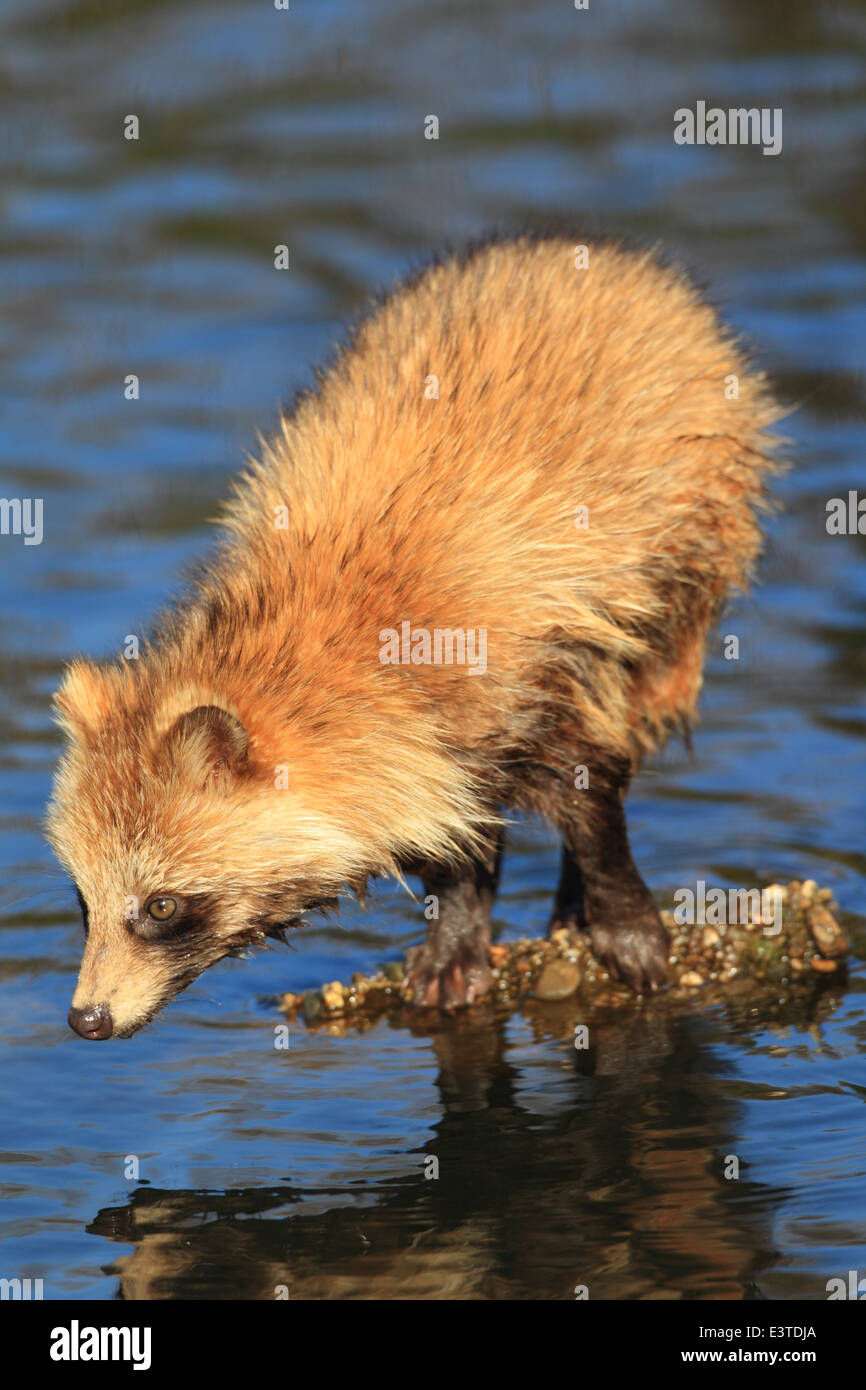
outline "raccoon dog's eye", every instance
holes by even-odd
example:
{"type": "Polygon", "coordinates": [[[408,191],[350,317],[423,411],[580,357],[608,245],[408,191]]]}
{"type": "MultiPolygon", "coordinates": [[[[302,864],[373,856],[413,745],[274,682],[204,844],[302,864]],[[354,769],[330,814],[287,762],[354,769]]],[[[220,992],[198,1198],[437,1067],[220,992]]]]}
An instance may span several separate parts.
{"type": "Polygon", "coordinates": [[[153,920],[163,922],[172,918],[177,910],[177,901],[170,897],[156,897],[147,904],[146,911],[153,920]]]}

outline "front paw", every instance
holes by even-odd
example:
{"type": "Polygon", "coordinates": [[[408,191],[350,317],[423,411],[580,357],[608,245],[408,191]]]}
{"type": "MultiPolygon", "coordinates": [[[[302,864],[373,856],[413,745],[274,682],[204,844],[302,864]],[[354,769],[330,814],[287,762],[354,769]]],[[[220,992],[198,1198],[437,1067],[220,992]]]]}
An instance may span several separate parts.
{"type": "Polygon", "coordinates": [[[425,943],[408,951],[406,980],[413,994],[413,1001],[416,1006],[437,1008],[450,1012],[475,1002],[489,991],[492,982],[488,954],[486,945],[465,944],[459,947],[448,961],[443,962],[437,953],[425,943]]]}
{"type": "Polygon", "coordinates": [[[593,954],[611,975],[623,981],[639,994],[646,994],[659,988],[666,980],[670,943],[668,934],[654,907],[647,907],[637,914],[624,913],[618,920],[598,922],[589,926],[593,954]]]}

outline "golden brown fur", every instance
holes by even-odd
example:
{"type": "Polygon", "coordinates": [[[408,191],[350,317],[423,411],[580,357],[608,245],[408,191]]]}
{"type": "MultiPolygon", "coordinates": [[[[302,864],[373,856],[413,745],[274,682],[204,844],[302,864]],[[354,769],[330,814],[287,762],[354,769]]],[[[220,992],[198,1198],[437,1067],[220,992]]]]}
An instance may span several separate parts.
{"type": "Polygon", "coordinates": [[[588,270],[575,269],[571,243],[556,240],[495,244],[458,263],[438,264],[374,312],[237,485],[225,512],[225,538],[193,588],[136,661],[72,665],[56,701],[69,740],[50,812],[50,837],[88,904],[91,929],[75,1004],[105,999],[120,1032],[133,1030],[208,963],[350,885],[419,864],[449,865],[489,844],[502,806],[540,810],[557,822],[584,816],[572,769],[592,756],[628,768],[694,715],[708,631],[725,596],[746,583],[760,544],[758,518],[775,404],[689,283],[648,256],[593,246],[588,270]],[[487,674],[456,665],[382,666],[379,633],[406,621],[426,629],[485,628],[487,674]],[[125,922],[119,904],[159,892],[206,898],[212,918],[187,952],[140,941],[125,922]],[[249,738],[239,760],[219,755],[220,731],[186,729],[182,716],[201,706],[227,710],[249,738]],[[739,399],[725,397],[729,376],[739,378],[739,399]],[[586,529],[574,525],[578,507],[589,509],[586,529]],[[429,376],[438,377],[438,400],[424,390],[429,376]],[[289,786],[274,785],[284,766],[289,786]]]}

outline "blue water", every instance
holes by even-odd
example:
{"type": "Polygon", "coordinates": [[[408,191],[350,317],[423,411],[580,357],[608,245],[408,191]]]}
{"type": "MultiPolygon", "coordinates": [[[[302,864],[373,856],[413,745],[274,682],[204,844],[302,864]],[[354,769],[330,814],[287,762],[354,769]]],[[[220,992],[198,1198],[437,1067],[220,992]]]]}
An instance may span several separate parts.
{"type": "MultiPolygon", "coordinates": [[[[592,1297],[824,1298],[826,1279],[866,1268],[864,915],[866,791],[866,537],[826,535],[826,500],[865,485],[866,207],[862,182],[864,9],[860,4],[595,3],[584,13],[552,0],[400,1],[294,0],[287,14],[259,2],[4,0],[0,8],[0,425],[1,495],[44,498],[45,538],[39,547],[0,537],[0,1035],[0,1277],[43,1277],[46,1297],[270,1297],[283,1284],[293,1297],[558,1298],[587,1283],[592,1297]],[[662,1006],[602,1025],[590,1065],[574,1052],[567,1018],[528,1012],[496,1025],[469,1016],[431,1033],[388,1025],[342,1036],[292,1027],[289,1051],[275,1049],[273,995],[372,968],[420,938],[423,923],[412,901],[383,885],[371,906],[299,934],[296,947],[218,966],[132,1041],[94,1048],[75,1039],[65,1023],[82,943],[74,894],[43,843],[40,822],[59,745],[48,708],[64,659],[116,650],[178,583],[183,564],[200,552],[225,482],[372,295],[449,242],[552,219],[674,251],[750,340],[793,412],[785,427],[792,459],[755,594],[735,606],[722,628],[741,637],[740,662],[711,658],[694,758],[675,748],[641,778],[630,799],[635,855],[661,902],[682,885],[813,877],[834,891],[858,950],[847,980],[802,1002],[673,1016],[662,1006]],[[784,109],[784,151],[675,146],[672,111],[697,101],[784,109]],[[273,270],[275,244],[290,246],[291,271],[273,270]],[[126,114],[140,115],[140,141],[121,138],[126,114]],[[127,373],[141,376],[140,401],[123,399],[127,373]],[[440,116],[440,141],[422,139],[427,114],[440,116]],[[740,1180],[723,1177],[728,1154],[741,1159],[740,1180]],[[439,1158],[439,1179],[424,1180],[426,1157],[439,1158]]],[[[506,937],[543,929],[558,860],[555,839],[541,825],[515,827],[496,919],[506,937]]]]}

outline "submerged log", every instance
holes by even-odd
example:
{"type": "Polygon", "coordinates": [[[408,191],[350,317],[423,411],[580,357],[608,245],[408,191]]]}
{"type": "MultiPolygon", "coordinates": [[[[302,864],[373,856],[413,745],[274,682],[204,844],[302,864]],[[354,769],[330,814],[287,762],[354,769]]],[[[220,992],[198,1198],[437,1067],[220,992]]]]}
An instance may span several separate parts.
{"type": "MultiPolygon", "coordinates": [[[[636,1009],[662,1000],[672,1003],[693,1000],[726,1001],[790,996],[843,976],[849,943],[839,923],[831,893],[811,881],[794,881],[786,886],[777,884],[742,897],[747,905],[740,921],[715,922],[716,911],[691,924],[675,920],[683,914],[661,911],[671,939],[667,987],[643,1000],[609,976],[592,954],[587,933],[571,929],[557,930],[551,937],[500,942],[490,947],[492,992],[470,1007],[473,1011],[511,1012],[529,1005],[552,1008],[565,1002],[591,1009],[636,1009]]],[[[284,994],[277,1003],[288,1017],[302,1019],[310,1029],[328,1026],[341,1033],[349,1026],[363,1028],[382,1015],[405,1011],[407,1023],[435,1011],[416,1008],[402,961],[392,961],[370,976],[356,973],[348,983],[333,981],[305,994],[284,994]]]]}

